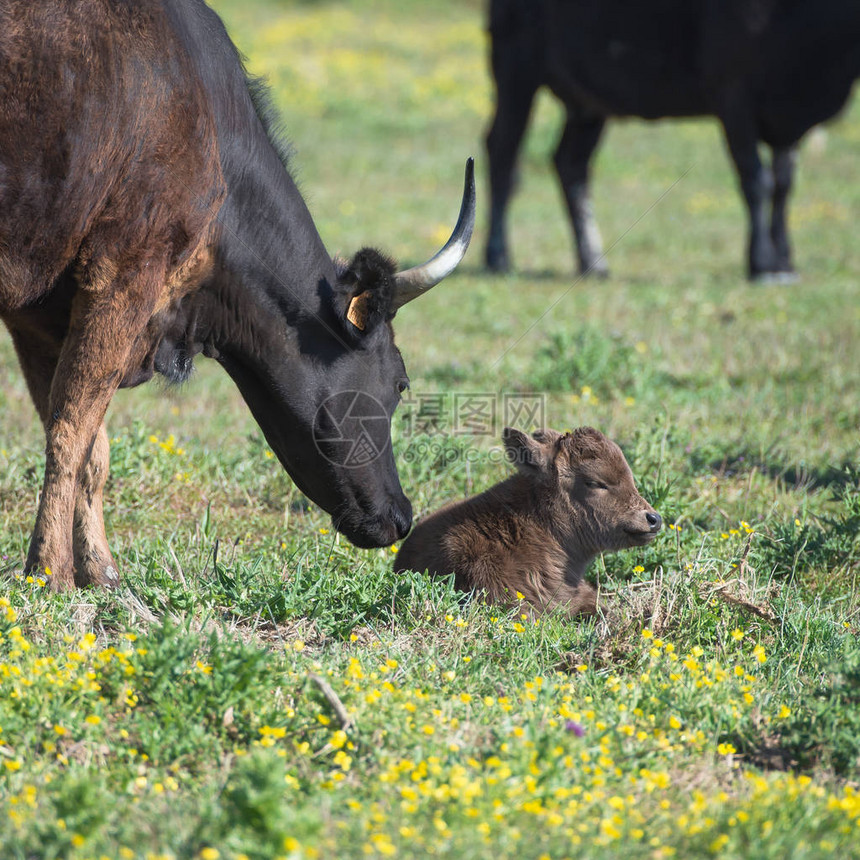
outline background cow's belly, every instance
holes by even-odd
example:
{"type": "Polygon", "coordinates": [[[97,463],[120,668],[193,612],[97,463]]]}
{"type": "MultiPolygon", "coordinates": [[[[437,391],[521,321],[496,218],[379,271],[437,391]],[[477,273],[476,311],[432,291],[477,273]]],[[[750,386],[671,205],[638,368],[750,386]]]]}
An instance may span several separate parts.
{"type": "Polygon", "coordinates": [[[551,86],[563,100],[578,102],[599,113],[653,118],[700,114],[707,108],[701,82],[700,53],[702,13],[700,0],[684,4],[665,0],[645,4],[616,0],[585,0],[585,2],[552,4],[549,31],[549,73],[551,86]]]}

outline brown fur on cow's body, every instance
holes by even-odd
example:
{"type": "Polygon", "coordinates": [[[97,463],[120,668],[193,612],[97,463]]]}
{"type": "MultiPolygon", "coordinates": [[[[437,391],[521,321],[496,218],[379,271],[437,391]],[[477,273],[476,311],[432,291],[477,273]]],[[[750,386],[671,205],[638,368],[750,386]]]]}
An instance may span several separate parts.
{"type": "Polygon", "coordinates": [[[378,458],[358,465],[345,460],[335,431],[362,423],[365,406],[332,416],[325,404],[342,392],[383,409],[389,420],[408,381],[390,324],[397,310],[449,274],[465,254],[474,221],[475,197],[472,163],[468,162],[461,215],[450,241],[427,264],[396,272],[392,261],[368,247],[341,266],[329,255],[289,172],[263,86],[249,77],[218,16],[201,0],[7,0],[0,4],[0,317],[11,336],[47,438],[45,478],[26,566],[31,572],[50,572],[52,588],[117,583],[117,570],[105,537],[101,502],[110,453],[103,418],[116,388],[146,382],[156,371],[174,382],[185,380],[198,353],[217,360],[234,379],[277,457],[303,492],[332,515],[333,525],[359,547],[386,546],[403,536],[411,523],[411,506],[401,489],[389,439],[378,439],[378,458]]]}
{"type": "Polygon", "coordinates": [[[53,570],[55,587],[69,587],[74,568],[81,583],[114,584],[117,569],[105,539],[101,497],[108,470],[108,439],[102,420],[110,399],[129,368],[140,367],[151,344],[145,336],[148,322],[193,284],[206,263],[206,247],[224,191],[211,115],[187,60],[158,9],[93,2],[51,6],[24,1],[8,3],[0,14],[0,56],[13,67],[0,69],[5,79],[14,81],[0,100],[0,145],[3,149],[3,203],[0,215],[0,314],[9,329],[32,397],[47,432],[46,477],[27,567],[53,570]],[[32,148],[44,142],[37,170],[32,169],[32,148]],[[75,84],[82,76],[105,85],[83,89],[75,84]],[[73,536],[64,532],[73,520],[73,536]]]}
{"type": "Polygon", "coordinates": [[[398,552],[395,570],[429,571],[433,575],[453,574],[458,590],[482,592],[490,602],[513,603],[518,592],[539,611],[560,608],[572,616],[596,612],[597,600],[595,589],[583,578],[588,565],[599,553],[648,544],[660,530],[661,518],[637,491],[629,465],[617,445],[595,429],[586,427],[564,435],[548,429],[530,436],[509,428],[504,433],[505,446],[519,473],[477,496],[447,506],[417,524],[398,552]]]}

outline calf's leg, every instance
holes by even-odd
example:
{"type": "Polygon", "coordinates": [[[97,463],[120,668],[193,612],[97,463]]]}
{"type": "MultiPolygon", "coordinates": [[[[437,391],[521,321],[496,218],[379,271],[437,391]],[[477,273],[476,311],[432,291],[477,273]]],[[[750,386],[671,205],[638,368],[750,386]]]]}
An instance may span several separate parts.
{"type": "Polygon", "coordinates": [[[599,141],[605,122],[604,118],[596,115],[587,117],[580,116],[569,110],[567,122],[555,155],[555,164],[569,212],[577,246],[581,275],[608,276],[608,266],[603,255],[602,241],[593,212],[588,185],[590,159],[599,141]]]}

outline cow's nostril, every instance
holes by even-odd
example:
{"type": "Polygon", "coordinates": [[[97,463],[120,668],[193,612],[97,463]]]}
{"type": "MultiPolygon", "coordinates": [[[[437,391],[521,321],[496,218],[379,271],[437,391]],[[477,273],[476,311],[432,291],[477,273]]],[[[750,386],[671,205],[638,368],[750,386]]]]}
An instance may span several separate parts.
{"type": "Polygon", "coordinates": [[[396,536],[395,540],[399,540],[405,537],[409,533],[412,523],[412,505],[406,497],[401,495],[400,503],[393,506],[393,519],[396,532],[396,536]]]}
{"type": "Polygon", "coordinates": [[[661,516],[655,512],[646,512],[646,519],[651,529],[651,531],[655,532],[659,530],[661,526],[662,522],[661,516]]]}

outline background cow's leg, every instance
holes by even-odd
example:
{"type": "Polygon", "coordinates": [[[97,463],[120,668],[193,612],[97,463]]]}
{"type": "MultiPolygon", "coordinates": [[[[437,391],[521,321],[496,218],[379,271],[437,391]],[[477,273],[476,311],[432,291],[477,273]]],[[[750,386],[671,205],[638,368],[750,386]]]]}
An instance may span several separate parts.
{"type": "Polygon", "coordinates": [[[771,169],[764,164],[759,156],[757,135],[752,120],[745,117],[738,119],[723,119],[728,146],[738,172],[742,191],[746,201],[749,219],[748,274],[751,279],[761,278],[776,271],[776,257],[770,231],[770,217],[774,183],[771,169]]]}
{"type": "Polygon", "coordinates": [[[773,165],[774,187],[771,227],[771,236],[775,253],[775,271],[788,275],[787,280],[791,280],[791,275],[794,271],[792,263],[787,218],[787,205],[792,186],[797,153],[793,146],[773,149],[773,165]]]}
{"type": "MultiPolygon", "coordinates": [[[[134,294],[122,283],[108,282],[97,292],[80,289],[74,300],[69,330],[62,348],[48,397],[46,463],[44,485],[27,561],[27,569],[42,572],[50,568],[52,588],[59,590],[73,587],[75,519],[77,513],[77,534],[86,533],[88,539],[78,546],[84,557],[94,551],[115,571],[103,535],[101,511],[101,492],[107,465],[107,438],[99,438],[106,409],[122,377],[137,334],[148,319],[153,301],[145,300],[146,291],[135,289],[134,294]],[[78,504],[79,484],[85,496],[78,504]],[[96,459],[88,464],[91,453],[96,459]]],[[[101,577],[85,566],[78,575],[82,581],[116,581],[102,571],[101,577]]]]}
{"type": "Polygon", "coordinates": [[[598,143],[605,121],[603,117],[597,116],[582,117],[569,110],[566,126],[555,154],[555,164],[569,211],[579,256],[580,271],[583,275],[594,274],[604,277],[608,275],[608,266],[603,256],[602,239],[593,213],[588,184],[590,159],[598,143]]]}
{"type": "Polygon", "coordinates": [[[487,266],[491,271],[504,272],[510,267],[506,229],[506,211],[514,186],[514,174],[517,155],[528,121],[534,97],[541,84],[542,70],[542,47],[539,39],[529,32],[520,30],[499,35],[494,34],[491,58],[492,71],[496,84],[496,110],[486,141],[488,155],[490,180],[490,224],[485,257],[487,266]]]}

